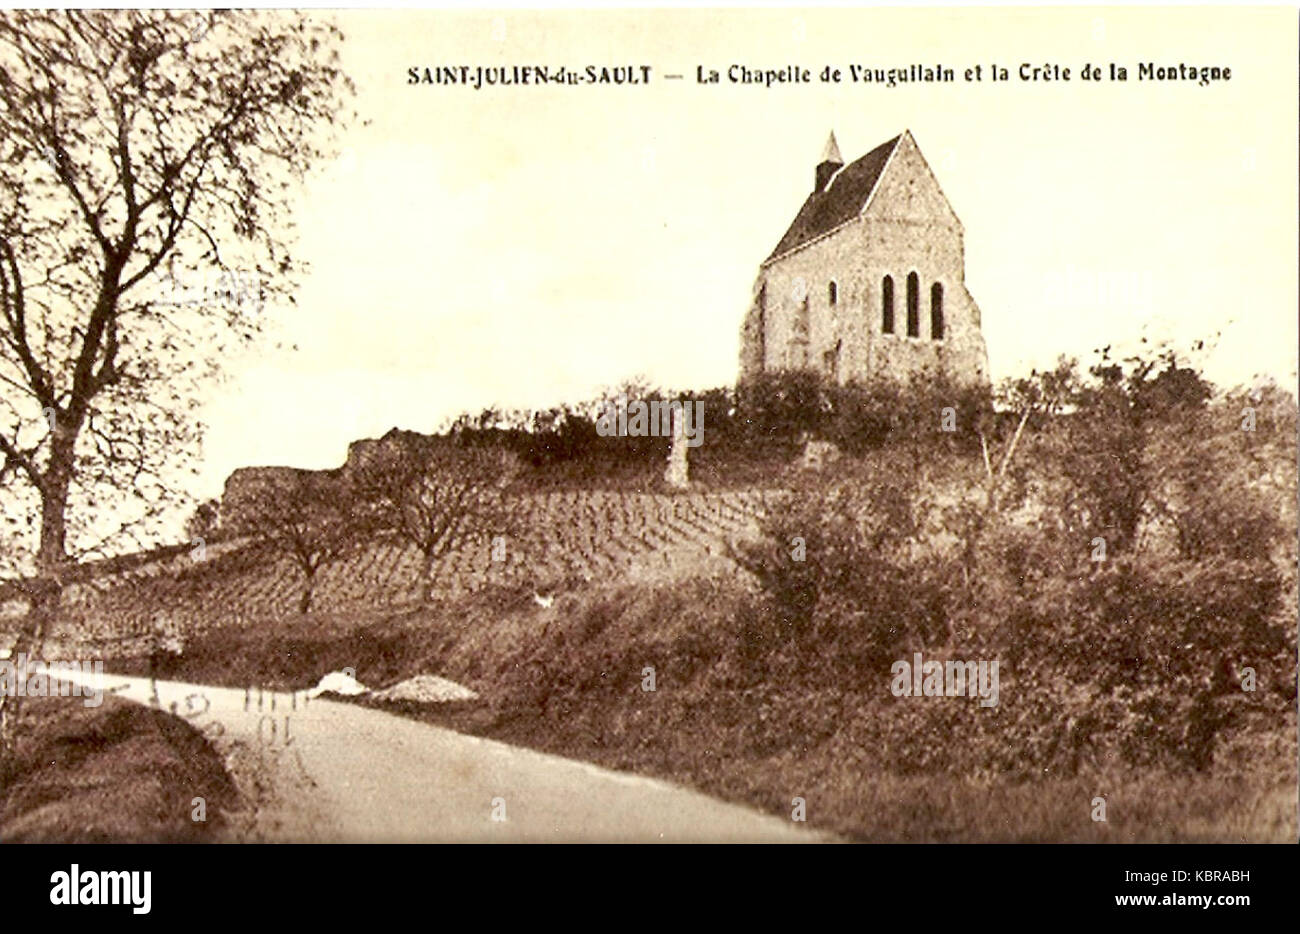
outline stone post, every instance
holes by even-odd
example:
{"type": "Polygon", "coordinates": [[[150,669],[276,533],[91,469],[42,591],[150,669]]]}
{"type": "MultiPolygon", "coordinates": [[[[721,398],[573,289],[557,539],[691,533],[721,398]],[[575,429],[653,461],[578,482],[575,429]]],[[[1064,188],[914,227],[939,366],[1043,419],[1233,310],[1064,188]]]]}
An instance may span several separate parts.
{"type": "Polygon", "coordinates": [[[671,411],[672,421],[671,449],[668,458],[668,463],[664,477],[666,483],[673,488],[682,489],[689,487],[688,448],[684,434],[683,409],[675,406],[671,411]]]}

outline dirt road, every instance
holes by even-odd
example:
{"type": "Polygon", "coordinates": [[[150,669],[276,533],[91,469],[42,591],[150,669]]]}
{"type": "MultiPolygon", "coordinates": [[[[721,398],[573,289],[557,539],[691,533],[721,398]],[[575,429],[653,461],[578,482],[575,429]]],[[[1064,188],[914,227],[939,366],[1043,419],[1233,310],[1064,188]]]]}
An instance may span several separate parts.
{"type": "Polygon", "coordinates": [[[186,719],[213,739],[250,804],[248,812],[234,818],[234,839],[285,842],[595,842],[599,841],[726,842],[814,842],[828,839],[801,825],[665,783],[471,736],[351,704],[296,695],[104,675],[104,689],[139,703],[156,703],[186,719]]]}

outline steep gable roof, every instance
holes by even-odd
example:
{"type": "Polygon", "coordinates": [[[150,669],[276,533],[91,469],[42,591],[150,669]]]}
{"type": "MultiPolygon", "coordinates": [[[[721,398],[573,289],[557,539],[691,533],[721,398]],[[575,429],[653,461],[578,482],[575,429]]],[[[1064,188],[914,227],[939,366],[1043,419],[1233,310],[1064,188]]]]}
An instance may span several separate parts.
{"type": "Polygon", "coordinates": [[[766,261],[772,260],[827,233],[857,216],[864,208],[890,157],[902,138],[901,134],[877,147],[838,171],[824,190],[811,193],[804,203],[794,221],[766,261]]]}

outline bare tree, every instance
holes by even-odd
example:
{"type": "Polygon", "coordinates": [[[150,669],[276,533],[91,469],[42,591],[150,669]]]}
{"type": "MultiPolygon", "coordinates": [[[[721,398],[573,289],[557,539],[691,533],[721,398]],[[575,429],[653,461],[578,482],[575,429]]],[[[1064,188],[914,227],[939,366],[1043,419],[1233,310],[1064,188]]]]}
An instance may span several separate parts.
{"type": "Polygon", "coordinates": [[[326,566],[343,560],[366,536],[370,526],[357,519],[352,510],[353,499],[345,482],[337,472],[321,473],[303,471],[294,472],[285,483],[266,482],[249,494],[240,516],[240,526],[273,551],[291,559],[302,575],[303,583],[297,611],[302,615],[311,611],[318,572],[326,566]]]}
{"type": "MultiPolygon", "coordinates": [[[[0,438],[0,486],[10,508],[28,511],[29,557],[24,563],[30,608],[14,651],[38,647],[74,558],[110,544],[175,501],[175,472],[185,465],[198,437],[196,385],[230,349],[259,332],[263,305],[291,296],[299,266],[290,252],[294,185],[332,148],[332,129],[352,88],[339,66],[337,29],[296,15],[247,11],[0,11],[0,438]]],[[[11,736],[11,712],[0,705],[0,742],[11,736]]]]}
{"type": "Polygon", "coordinates": [[[1007,381],[996,391],[996,404],[1004,411],[1016,415],[1016,426],[995,467],[988,440],[988,434],[994,414],[992,409],[985,411],[976,426],[985,472],[985,508],[988,513],[996,512],[1000,490],[1027,425],[1033,417],[1055,417],[1065,410],[1080,391],[1075,359],[1061,357],[1053,370],[1031,372],[1030,376],[1007,381]]]}
{"type": "Polygon", "coordinates": [[[389,443],[356,468],[356,495],[365,503],[370,527],[393,535],[417,548],[424,559],[420,598],[426,603],[431,600],[435,584],[434,571],[439,558],[476,539],[482,541],[509,532],[510,520],[506,492],[519,467],[514,456],[499,448],[462,446],[453,439],[413,435],[389,443]]]}

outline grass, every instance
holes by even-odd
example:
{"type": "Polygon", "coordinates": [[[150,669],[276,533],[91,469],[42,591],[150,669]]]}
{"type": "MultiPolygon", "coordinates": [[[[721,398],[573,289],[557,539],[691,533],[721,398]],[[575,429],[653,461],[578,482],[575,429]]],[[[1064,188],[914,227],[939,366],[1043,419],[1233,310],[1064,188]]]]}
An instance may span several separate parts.
{"type": "MultiPolygon", "coordinates": [[[[362,682],[377,689],[419,673],[441,674],[474,689],[481,700],[421,708],[404,704],[394,712],[472,733],[614,768],[660,777],[777,814],[789,814],[794,796],[806,799],[809,823],[859,840],[878,842],[1292,842],[1296,839],[1295,720],[1236,739],[1244,754],[1227,755],[1219,770],[1205,773],[1111,767],[1078,774],[975,779],[952,773],[892,774],[854,726],[888,713],[862,684],[791,683],[774,673],[755,677],[737,643],[734,620],[746,594],[731,582],[704,581],[677,587],[599,586],[559,595],[550,610],[535,605],[529,592],[491,591],[463,603],[395,614],[303,617],[271,626],[219,630],[197,638],[161,674],[193,681],[294,689],[310,686],[328,671],[352,666],[362,682]],[[1092,821],[1093,798],[1107,799],[1107,821],[1092,821]],[[646,667],[655,668],[656,690],[641,690],[646,667]]],[[[109,670],[144,669],[141,658],[110,661],[109,670]]]]}
{"type": "Polygon", "coordinates": [[[10,783],[0,798],[0,840],[8,843],[27,842],[56,843],[140,842],[195,843],[215,840],[224,828],[224,813],[236,806],[237,791],[220,758],[199,732],[177,717],[107,695],[100,707],[86,708],[81,699],[52,697],[28,698],[23,706],[23,730],[10,783]],[[192,820],[194,797],[206,800],[206,823],[192,820]]]}

